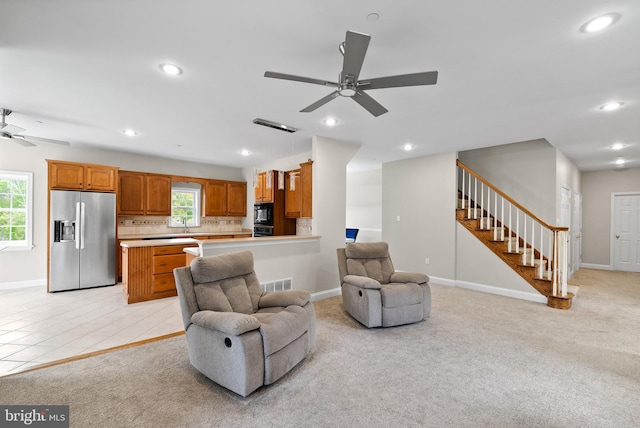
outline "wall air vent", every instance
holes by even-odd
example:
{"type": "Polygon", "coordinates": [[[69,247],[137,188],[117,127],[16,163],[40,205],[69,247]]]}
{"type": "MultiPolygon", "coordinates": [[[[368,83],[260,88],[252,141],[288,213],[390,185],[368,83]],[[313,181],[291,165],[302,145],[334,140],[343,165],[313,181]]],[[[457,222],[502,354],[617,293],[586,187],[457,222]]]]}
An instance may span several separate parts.
{"type": "Polygon", "coordinates": [[[299,130],[298,129],[290,126],[274,122],[259,118],[253,119],[253,123],[286,132],[293,133],[299,130]]]}

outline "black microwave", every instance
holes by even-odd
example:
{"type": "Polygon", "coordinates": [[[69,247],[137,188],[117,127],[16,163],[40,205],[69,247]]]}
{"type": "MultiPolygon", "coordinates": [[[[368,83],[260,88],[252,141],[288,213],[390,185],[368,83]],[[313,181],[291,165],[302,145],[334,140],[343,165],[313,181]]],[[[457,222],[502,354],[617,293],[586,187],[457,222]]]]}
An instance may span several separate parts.
{"type": "Polygon", "coordinates": [[[261,203],[254,205],[254,225],[262,225],[273,226],[274,203],[261,203]]]}

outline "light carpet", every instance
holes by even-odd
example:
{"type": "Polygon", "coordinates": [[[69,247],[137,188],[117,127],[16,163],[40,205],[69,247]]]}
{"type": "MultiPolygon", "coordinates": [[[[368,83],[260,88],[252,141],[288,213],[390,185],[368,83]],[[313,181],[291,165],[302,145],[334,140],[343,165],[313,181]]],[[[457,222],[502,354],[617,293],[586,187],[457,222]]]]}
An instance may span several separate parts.
{"type": "Polygon", "coordinates": [[[190,366],[184,336],[173,338],[0,379],[0,404],[69,404],[72,427],[267,427],[271,426],[350,427],[640,427],[640,344],[636,336],[640,322],[640,275],[582,269],[571,280],[580,285],[579,296],[569,311],[554,310],[544,305],[452,287],[432,285],[433,307],[431,318],[424,322],[393,328],[367,330],[343,312],[340,296],[317,302],[318,336],[314,352],[281,380],[244,398],[214,384],[190,366]]]}

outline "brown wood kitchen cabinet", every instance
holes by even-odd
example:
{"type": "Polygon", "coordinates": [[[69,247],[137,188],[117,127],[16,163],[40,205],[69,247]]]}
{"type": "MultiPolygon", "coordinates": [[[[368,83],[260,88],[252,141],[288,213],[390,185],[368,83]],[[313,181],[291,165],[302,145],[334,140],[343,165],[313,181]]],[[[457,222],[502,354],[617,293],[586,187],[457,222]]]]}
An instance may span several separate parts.
{"type": "Polygon", "coordinates": [[[247,215],[246,202],[247,182],[240,182],[220,180],[206,180],[204,191],[205,192],[204,211],[205,216],[230,216],[243,217],[247,215]]]}
{"type": "Polygon", "coordinates": [[[186,266],[186,254],[183,250],[184,248],[198,246],[194,244],[178,244],[172,245],[134,247],[122,247],[122,271],[123,295],[128,304],[168,297],[177,295],[173,273],[174,268],[186,266]]]}
{"type": "Polygon", "coordinates": [[[274,179],[274,175],[276,172],[271,170],[258,173],[258,179],[257,186],[254,190],[255,194],[255,203],[270,203],[274,202],[274,189],[276,181],[274,179]],[[270,176],[271,180],[267,180],[270,176]],[[266,187],[270,183],[270,187],[266,187]]]}
{"type": "Polygon", "coordinates": [[[119,176],[118,203],[118,215],[148,215],[169,216],[171,213],[171,176],[166,175],[146,173],[130,171],[120,171],[119,176]]]}
{"type": "Polygon", "coordinates": [[[74,190],[82,190],[104,192],[115,192],[117,187],[118,167],[94,164],[81,163],[51,160],[47,160],[48,164],[48,177],[50,189],[74,190]]]}
{"type": "Polygon", "coordinates": [[[300,164],[300,168],[286,172],[285,179],[285,217],[292,218],[312,218],[312,167],[313,161],[309,161],[300,164]],[[293,187],[291,182],[293,180],[293,187]]]}

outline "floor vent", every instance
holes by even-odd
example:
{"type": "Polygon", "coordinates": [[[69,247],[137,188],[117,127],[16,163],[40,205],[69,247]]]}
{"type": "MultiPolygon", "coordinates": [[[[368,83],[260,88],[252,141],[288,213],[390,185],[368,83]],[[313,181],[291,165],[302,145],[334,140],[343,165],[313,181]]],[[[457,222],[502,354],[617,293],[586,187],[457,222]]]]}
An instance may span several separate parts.
{"type": "Polygon", "coordinates": [[[292,278],[287,278],[285,279],[281,279],[260,284],[263,291],[271,292],[276,291],[292,290],[292,278]]]}
{"type": "Polygon", "coordinates": [[[296,132],[298,129],[290,126],[274,122],[259,118],[254,119],[252,123],[268,127],[282,131],[292,133],[296,132]]]}

